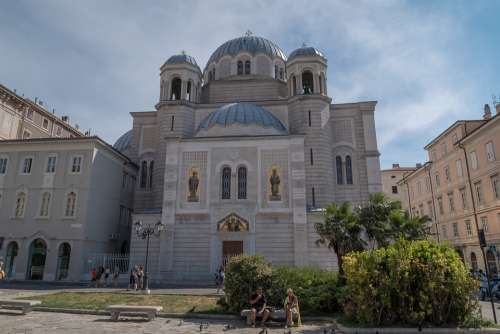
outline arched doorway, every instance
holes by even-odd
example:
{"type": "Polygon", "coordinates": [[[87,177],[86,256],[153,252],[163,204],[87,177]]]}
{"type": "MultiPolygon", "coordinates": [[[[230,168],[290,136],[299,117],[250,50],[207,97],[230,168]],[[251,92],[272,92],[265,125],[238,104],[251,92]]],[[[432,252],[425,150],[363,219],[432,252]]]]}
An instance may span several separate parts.
{"type": "Polygon", "coordinates": [[[57,270],[56,279],[59,280],[63,280],[67,278],[68,276],[69,265],[71,252],[71,247],[68,243],[64,243],[59,246],[58,255],[58,259],[57,270]]]}
{"type": "Polygon", "coordinates": [[[303,94],[314,94],[314,87],[313,76],[312,72],[308,71],[306,71],[302,73],[302,80],[303,90],[303,94]]]}
{"type": "Polygon", "coordinates": [[[43,278],[45,262],[46,258],[47,248],[45,241],[41,239],[35,239],[31,244],[29,253],[27,273],[27,280],[42,280],[43,278]]]}
{"type": "Polygon", "coordinates": [[[12,278],[15,272],[15,258],[17,257],[18,251],[18,246],[17,242],[13,241],[11,241],[8,245],[7,249],[6,258],[6,277],[8,278],[12,278]]]}
{"type": "Polygon", "coordinates": [[[478,270],[478,266],[477,257],[475,253],[473,252],[471,252],[470,257],[472,270],[475,272],[479,271],[478,270]]]}
{"type": "Polygon", "coordinates": [[[498,271],[495,257],[494,253],[490,250],[488,250],[486,254],[487,263],[489,271],[490,276],[496,275],[498,271]]]}

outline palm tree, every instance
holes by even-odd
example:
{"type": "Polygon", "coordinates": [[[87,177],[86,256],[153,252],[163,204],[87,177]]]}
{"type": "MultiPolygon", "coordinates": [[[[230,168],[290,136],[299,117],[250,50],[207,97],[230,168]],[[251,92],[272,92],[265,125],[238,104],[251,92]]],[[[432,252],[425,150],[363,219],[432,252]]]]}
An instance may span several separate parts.
{"type": "Polygon", "coordinates": [[[389,218],[391,226],[391,233],[393,240],[402,237],[407,240],[421,240],[426,238],[429,234],[429,229],[428,222],[430,221],[429,217],[425,216],[421,217],[419,216],[411,217],[407,212],[399,211],[394,211],[390,214],[389,218]]]}
{"type": "Polygon", "coordinates": [[[362,239],[361,235],[363,228],[358,222],[357,216],[352,210],[351,204],[348,201],[339,206],[334,203],[330,204],[326,209],[324,216],[324,222],[315,224],[315,228],[320,238],[316,242],[317,245],[325,245],[336,253],[339,270],[339,275],[342,277],[344,273],[342,257],[352,251],[362,251],[367,243],[362,239]]]}
{"type": "Polygon", "coordinates": [[[363,227],[367,237],[371,241],[379,247],[384,247],[388,245],[393,238],[390,217],[391,213],[401,211],[401,203],[398,201],[392,201],[384,193],[375,193],[370,195],[369,201],[367,205],[360,207],[357,211],[359,222],[363,227]]]}

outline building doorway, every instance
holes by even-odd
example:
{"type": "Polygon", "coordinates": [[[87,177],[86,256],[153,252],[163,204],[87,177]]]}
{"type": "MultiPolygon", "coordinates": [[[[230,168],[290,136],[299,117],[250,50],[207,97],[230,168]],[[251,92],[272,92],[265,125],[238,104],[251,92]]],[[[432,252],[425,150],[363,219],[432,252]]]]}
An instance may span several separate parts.
{"type": "Polygon", "coordinates": [[[224,267],[228,262],[231,257],[234,256],[238,255],[243,254],[243,241],[239,240],[241,241],[223,241],[222,246],[222,258],[223,260],[222,263],[224,267]]]}
{"type": "Polygon", "coordinates": [[[58,259],[57,270],[56,279],[59,280],[63,280],[67,278],[68,276],[69,265],[71,252],[71,247],[68,243],[64,243],[60,245],[58,253],[58,259]]]}
{"type": "Polygon", "coordinates": [[[46,260],[47,246],[44,240],[40,239],[35,239],[30,246],[28,267],[27,274],[27,280],[42,280],[43,278],[45,262],[46,260]]]}
{"type": "Polygon", "coordinates": [[[15,272],[15,258],[17,257],[18,251],[18,246],[17,242],[13,241],[8,244],[6,256],[6,276],[7,278],[11,278],[14,276],[15,272]]]}
{"type": "Polygon", "coordinates": [[[487,263],[489,271],[490,276],[493,276],[497,274],[497,266],[495,257],[494,253],[490,250],[488,250],[486,254],[487,263]]]}

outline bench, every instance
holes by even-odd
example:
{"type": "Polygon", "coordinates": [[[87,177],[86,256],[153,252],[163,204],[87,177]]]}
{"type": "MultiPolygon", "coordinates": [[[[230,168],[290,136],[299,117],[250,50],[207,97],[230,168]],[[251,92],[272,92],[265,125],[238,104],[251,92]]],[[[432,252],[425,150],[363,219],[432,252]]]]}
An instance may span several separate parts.
{"type": "MultiPolygon", "coordinates": [[[[281,321],[286,321],[286,315],[285,310],[281,309],[275,309],[271,314],[269,318],[270,320],[281,321]]],[[[246,318],[246,322],[247,326],[252,324],[251,315],[251,309],[245,309],[240,312],[241,317],[242,317],[246,318]]],[[[293,321],[297,320],[297,315],[296,313],[292,313],[293,321]]],[[[262,318],[262,316],[258,314],[256,316],[257,319],[262,318]]]]}
{"type": "Polygon", "coordinates": [[[24,314],[25,314],[32,311],[33,306],[40,305],[42,301],[32,300],[19,300],[7,299],[5,300],[0,300],[0,308],[17,310],[21,310],[23,315],[24,314]]]}
{"type": "Polygon", "coordinates": [[[125,314],[129,316],[146,316],[149,321],[154,319],[159,311],[163,311],[163,307],[159,306],[144,306],[122,305],[111,305],[107,307],[106,306],[106,310],[110,312],[111,320],[118,321],[120,314],[125,314]]]}

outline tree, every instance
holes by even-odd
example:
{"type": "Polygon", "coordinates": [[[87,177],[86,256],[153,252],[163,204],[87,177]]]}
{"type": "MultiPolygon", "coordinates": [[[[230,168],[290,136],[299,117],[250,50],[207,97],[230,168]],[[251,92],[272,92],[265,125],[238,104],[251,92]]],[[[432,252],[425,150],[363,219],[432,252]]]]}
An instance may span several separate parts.
{"type": "Polygon", "coordinates": [[[429,217],[425,216],[421,217],[420,216],[412,217],[406,212],[400,210],[391,212],[389,218],[391,229],[391,235],[394,241],[395,240],[402,237],[407,240],[422,240],[426,238],[429,234],[428,222],[430,221],[429,217]]]}
{"type": "Polygon", "coordinates": [[[398,201],[392,201],[383,193],[378,192],[370,195],[368,204],[358,209],[357,214],[360,224],[362,225],[369,240],[380,247],[385,247],[389,245],[394,236],[393,232],[393,228],[390,217],[393,212],[402,212],[401,207],[401,203],[398,201]]]}
{"type": "Polygon", "coordinates": [[[363,228],[358,222],[357,215],[353,212],[351,204],[348,201],[339,206],[334,203],[330,204],[326,209],[324,218],[324,222],[315,224],[315,228],[320,238],[316,242],[317,245],[327,245],[328,248],[334,251],[337,257],[339,270],[339,275],[343,276],[344,271],[342,257],[350,252],[363,250],[367,243],[361,237],[363,228]]]}

